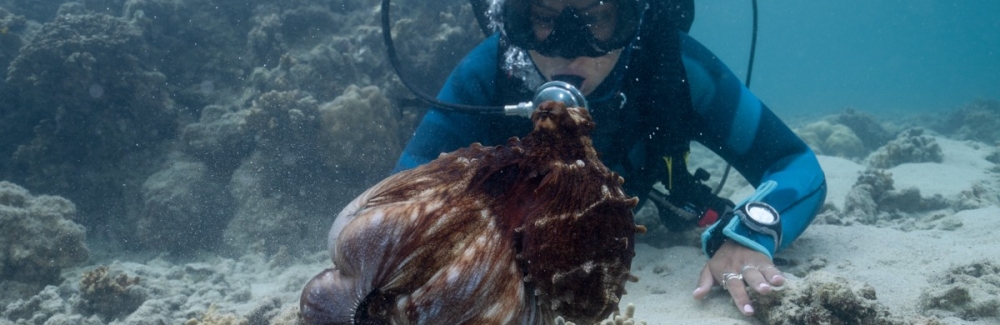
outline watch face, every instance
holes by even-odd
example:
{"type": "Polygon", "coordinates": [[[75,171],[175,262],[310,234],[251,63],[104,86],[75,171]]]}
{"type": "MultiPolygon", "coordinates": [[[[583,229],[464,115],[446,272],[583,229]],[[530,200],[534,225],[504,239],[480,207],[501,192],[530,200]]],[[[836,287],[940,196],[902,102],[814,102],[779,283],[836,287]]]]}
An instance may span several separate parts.
{"type": "Polygon", "coordinates": [[[776,222],[776,215],[769,209],[765,207],[761,206],[752,205],[747,207],[747,216],[760,223],[765,224],[772,224],[776,222]]]}

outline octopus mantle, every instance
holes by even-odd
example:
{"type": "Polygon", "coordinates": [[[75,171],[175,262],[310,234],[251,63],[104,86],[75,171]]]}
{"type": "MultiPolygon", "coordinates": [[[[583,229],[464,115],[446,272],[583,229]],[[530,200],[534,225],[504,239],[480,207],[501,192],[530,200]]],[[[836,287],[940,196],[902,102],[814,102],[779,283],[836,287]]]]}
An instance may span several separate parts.
{"type": "Polygon", "coordinates": [[[313,278],[304,288],[300,303],[303,320],[309,324],[550,324],[557,315],[579,324],[597,323],[616,310],[626,281],[634,278],[629,273],[634,250],[634,233],[645,229],[634,224],[632,211],[638,200],[627,196],[622,189],[622,178],[601,164],[588,136],[594,125],[588,111],[547,101],[532,116],[534,130],[522,140],[511,138],[505,146],[487,147],[477,144],[440,156],[430,163],[389,177],[360,195],[339,214],[330,232],[329,247],[334,266],[313,278]]]}

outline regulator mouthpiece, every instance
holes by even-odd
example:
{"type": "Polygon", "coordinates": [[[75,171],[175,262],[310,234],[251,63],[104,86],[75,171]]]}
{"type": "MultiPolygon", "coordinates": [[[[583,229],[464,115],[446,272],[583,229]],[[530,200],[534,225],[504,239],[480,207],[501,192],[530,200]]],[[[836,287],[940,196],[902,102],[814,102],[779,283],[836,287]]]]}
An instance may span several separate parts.
{"type": "Polygon", "coordinates": [[[516,105],[511,105],[505,106],[505,115],[512,116],[520,116],[530,118],[532,113],[536,109],[538,104],[549,100],[562,102],[568,107],[579,107],[588,108],[587,102],[583,94],[575,86],[563,81],[550,81],[540,86],[536,92],[532,101],[528,102],[523,102],[516,105]]]}

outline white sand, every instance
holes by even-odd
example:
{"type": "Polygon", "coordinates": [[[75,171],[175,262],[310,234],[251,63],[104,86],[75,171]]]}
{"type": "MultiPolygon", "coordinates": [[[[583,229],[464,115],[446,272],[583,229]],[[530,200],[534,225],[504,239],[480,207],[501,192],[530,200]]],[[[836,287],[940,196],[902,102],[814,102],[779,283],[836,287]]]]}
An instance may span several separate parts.
{"type": "MultiPolygon", "coordinates": [[[[993,235],[1000,226],[1000,207],[989,207],[952,213],[935,222],[951,219],[961,222],[962,226],[952,230],[933,229],[908,231],[858,224],[847,226],[814,224],[787,250],[779,253],[777,257],[805,264],[813,260],[825,260],[825,266],[814,268],[852,280],[866,283],[875,288],[879,301],[893,314],[913,323],[928,319],[919,309],[921,292],[933,285],[932,278],[955,266],[985,259],[1000,263],[1000,241],[993,235]]],[[[694,300],[691,294],[706,259],[697,247],[681,246],[659,249],[639,243],[633,265],[634,273],[641,277],[638,283],[630,283],[622,304],[636,303],[636,317],[651,324],[762,324],[757,319],[740,314],[725,291],[717,288],[703,301],[694,300]]],[[[906,164],[890,169],[897,190],[909,187],[918,187],[924,197],[936,194],[951,198],[979,183],[995,191],[995,175],[988,170],[995,165],[985,160],[988,150],[973,143],[937,138],[945,156],[944,163],[922,163],[906,164]]],[[[829,188],[827,202],[842,209],[844,200],[864,166],[846,159],[822,156],[820,160],[826,174],[829,188]]],[[[282,278],[300,280],[317,273],[325,262],[301,266],[285,272],[282,278]]],[[[983,318],[972,322],[953,317],[942,319],[946,324],[998,324],[1000,318],[983,318]]],[[[297,294],[288,290],[295,287],[295,283],[275,284],[272,294],[287,299],[297,294]]],[[[735,190],[734,200],[752,189],[735,190]]],[[[789,282],[804,281],[788,273],[789,282]]],[[[295,302],[285,301],[287,307],[295,302]]]]}
{"type": "MultiPolygon", "coordinates": [[[[1000,266],[1000,242],[995,235],[1000,226],[1000,207],[991,205],[983,208],[958,212],[940,211],[903,217],[912,227],[880,227],[857,224],[846,226],[814,224],[787,250],[776,256],[797,263],[788,275],[790,285],[804,281],[791,273],[806,274],[808,270],[822,271],[857,282],[870,284],[876,291],[878,300],[892,314],[910,322],[922,323],[929,317],[919,310],[923,291],[941,286],[933,279],[953,267],[987,259],[1000,266]],[[927,219],[936,214],[940,216],[933,221],[913,219],[927,219]],[[955,225],[959,227],[937,227],[942,224],[955,225]],[[898,229],[931,229],[906,231],[898,229]]],[[[100,264],[110,264],[112,269],[143,277],[141,286],[150,293],[144,304],[134,313],[110,324],[183,323],[189,319],[199,319],[214,304],[216,314],[271,321],[275,324],[292,324],[302,286],[313,276],[330,265],[323,243],[317,243],[316,251],[303,261],[287,263],[273,261],[250,255],[236,260],[207,255],[183,262],[167,258],[119,252],[92,259],[94,264],[65,272],[67,280],[61,288],[49,287],[48,295],[40,294],[41,304],[25,311],[42,319],[63,319],[50,324],[78,324],[85,318],[71,309],[72,301],[63,301],[58,292],[72,293],[81,273],[100,264]]],[[[680,246],[658,249],[640,242],[632,269],[641,281],[629,284],[623,303],[636,303],[636,317],[651,324],[761,324],[757,319],[740,315],[726,292],[718,288],[704,300],[695,301],[691,294],[706,259],[696,246],[680,246]]],[[[984,158],[994,149],[972,143],[937,138],[945,156],[944,163],[905,164],[891,169],[896,189],[917,187],[925,197],[936,194],[952,199],[977,185],[990,195],[997,196],[996,174],[990,170],[995,166],[984,158]]],[[[844,199],[864,167],[852,161],[833,157],[820,157],[829,185],[828,202],[843,209],[844,199]]],[[[941,320],[947,324],[1000,324],[1000,317],[985,317],[971,322],[950,316],[941,320]]],[[[1000,275],[994,274],[996,283],[985,285],[1000,293],[1000,275]]],[[[745,188],[734,191],[734,200],[751,190],[745,188]]]]}
{"type": "MultiPolygon", "coordinates": [[[[925,318],[918,309],[921,292],[932,285],[931,278],[951,267],[985,259],[1000,261],[1000,241],[996,236],[1000,223],[1000,207],[990,207],[953,213],[943,218],[960,221],[962,226],[954,230],[918,230],[906,232],[900,230],[856,224],[849,226],[813,225],[787,250],[779,253],[777,257],[805,263],[815,258],[825,259],[826,265],[819,269],[849,279],[867,283],[876,289],[879,302],[893,314],[913,322],[925,318]]],[[[740,315],[726,292],[718,289],[702,302],[690,297],[706,258],[695,247],[676,247],[660,249],[639,245],[633,267],[642,280],[629,286],[624,302],[634,302],[637,306],[636,317],[652,324],[760,324],[757,320],[740,315]],[[658,267],[667,269],[659,274],[653,272],[658,267]]],[[[924,197],[936,194],[951,198],[979,183],[991,188],[996,176],[987,170],[994,165],[983,158],[990,152],[974,144],[938,138],[945,156],[944,163],[907,163],[891,169],[896,190],[916,186],[924,197]]],[[[827,202],[842,208],[845,197],[864,166],[837,157],[819,157],[828,179],[829,193],[827,202]]],[[[941,320],[949,324],[998,324],[1000,320],[995,317],[970,322],[952,317],[941,320]]],[[[802,280],[789,274],[789,282],[802,280]]]]}

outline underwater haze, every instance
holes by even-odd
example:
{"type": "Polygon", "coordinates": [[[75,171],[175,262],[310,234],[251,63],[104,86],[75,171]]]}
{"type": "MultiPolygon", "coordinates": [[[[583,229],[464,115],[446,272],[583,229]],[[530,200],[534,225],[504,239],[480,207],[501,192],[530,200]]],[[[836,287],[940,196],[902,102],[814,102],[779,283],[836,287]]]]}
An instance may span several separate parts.
{"type": "MultiPolygon", "coordinates": [[[[300,294],[313,275],[332,267],[327,237],[337,214],[364,191],[388,177],[429,107],[403,85],[386,56],[376,0],[0,0],[0,325],[300,324],[300,294]]],[[[630,281],[620,305],[635,304],[635,318],[650,324],[868,324],[973,325],[1000,324],[1000,146],[1000,0],[760,0],[757,54],[750,88],[814,151],[826,177],[827,199],[807,231],[773,260],[788,277],[786,288],[766,297],[753,296],[755,316],[743,316],[719,286],[704,299],[691,299],[706,258],[699,243],[704,227],[670,232],[651,203],[634,210],[634,222],[649,230],[635,237],[630,281]]],[[[407,79],[433,95],[466,54],[484,39],[468,0],[392,0],[392,36],[407,79]]],[[[752,23],[751,0],[697,0],[692,34],[741,78],[746,75],[752,23]]],[[[716,187],[728,163],[703,146],[693,146],[688,166],[710,171],[709,186],[716,187]]],[[[720,189],[720,196],[738,203],[756,191],[745,178],[734,171],[720,189]]],[[[576,246],[599,251],[590,241],[576,246]]]]}
{"type": "MultiPolygon", "coordinates": [[[[759,0],[759,28],[757,52],[751,87],[762,100],[782,116],[828,114],[849,106],[881,116],[919,111],[942,111],[959,107],[973,98],[1000,98],[1000,2],[988,0],[955,1],[925,0],[825,1],[759,0]]],[[[690,33],[718,54],[741,79],[745,74],[749,48],[752,20],[750,1],[696,1],[696,18],[690,33]]]]}

